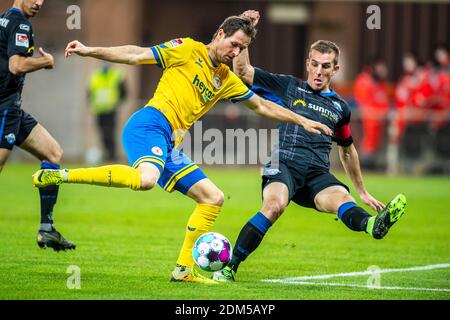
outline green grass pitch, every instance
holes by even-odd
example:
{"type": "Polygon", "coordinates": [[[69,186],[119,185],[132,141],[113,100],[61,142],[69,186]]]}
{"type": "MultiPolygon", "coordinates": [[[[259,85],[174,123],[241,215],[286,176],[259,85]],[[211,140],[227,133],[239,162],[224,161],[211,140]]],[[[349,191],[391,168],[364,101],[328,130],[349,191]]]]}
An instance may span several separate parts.
{"type": "MultiPolygon", "coordinates": [[[[431,299],[450,300],[450,268],[446,267],[435,269],[381,273],[379,280],[380,288],[367,288],[368,275],[310,279],[311,284],[276,283],[264,282],[260,280],[366,271],[371,265],[384,269],[399,269],[450,263],[450,179],[431,177],[400,177],[394,178],[378,175],[365,175],[367,189],[376,197],[385,202],[400,192],[406,195],[408,202],[406,214],[391,230],[385,239],[377,241],[365,234],[350,231],[332,215],[321,213],[291,204],[277,223],[271,228],[260,247],[240,268],[236,283],[218,285],[213,287],[198,284],[172,283],[168,281],[182,242],[188,217],[194,208],[194,202],[178,193],[168,194],[158,188],[149,192],[135,192],[123,189],[111,189],[82,185],[62,185],[55,211],[55,224],[64,236],[77,244],[76,251],[56,253],[49,249],[39,249],[35,241],[39,223],[38,191],[32,187],[31,174],[37,169],[37,165],[7,164],[0,177],[0,299],[145,299],[156,300],[215,299],[219,300],[250,299],[431,299]],[[67,282],[72,273],[65,273],[72,264],[81,269],[81,289],[68,289],[67,282]]],[[[217,169],[205,168],[205,173],[225,192],[226,202],[213,230],[227,236],[233,244],[242,226],[261,206],[259,168],[235,169],[217,169]]],[[[342,174],[336,175],[350,186],[350,181],[342,174]]]]}

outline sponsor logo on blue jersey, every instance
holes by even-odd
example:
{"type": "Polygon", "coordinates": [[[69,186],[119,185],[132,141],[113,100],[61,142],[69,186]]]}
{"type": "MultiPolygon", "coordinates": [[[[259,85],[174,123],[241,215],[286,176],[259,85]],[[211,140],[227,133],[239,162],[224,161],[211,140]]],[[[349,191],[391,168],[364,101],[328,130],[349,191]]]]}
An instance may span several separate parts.
{"type": "Polygon", "coordinates": [[[298,99],[294,101],[293,106],[295,106],[299,104],[302,104],[302,106],[306,106],[306,102],[305,101],[301,99],[298,99]]]}
{"type": "Polygon", "coordinates": [[[332,121],[333,123],[337,123],[339,120],[339,115],[332,111],[323,107],[310,103],[309,102],[307,107],[314,110],[319,112],[325,117],[332,121]]]}

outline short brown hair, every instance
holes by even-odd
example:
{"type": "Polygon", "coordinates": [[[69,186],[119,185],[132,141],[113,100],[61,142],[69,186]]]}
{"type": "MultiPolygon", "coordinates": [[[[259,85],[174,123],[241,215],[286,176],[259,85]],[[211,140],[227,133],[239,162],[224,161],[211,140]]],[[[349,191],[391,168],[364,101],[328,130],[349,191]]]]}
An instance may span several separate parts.
{"type": "Polygon", "coordinates": [[[323,54],[324,53],[329,53],[334,52],[335,54],[335,58],[333,62],[335,65],[339,63],[338,62],[340,51],[339,47],[334,42],[327,40],[318,40],[311,45],[310,50],[310,54],[312,50],[315,50],[323,54]]]}
{"type": "Polygon", "coordinates": [[[229,37],[239,30],[241,30],[248,36],[253,40],[256,36],[257,30],[253,25],[253,22],[249,18],[242,16],[230,16],[224,20],[224,21],[219,27],[213,36],[213,40],[215,39],[221,29],[225,32],[225,37],[229,37]]]}

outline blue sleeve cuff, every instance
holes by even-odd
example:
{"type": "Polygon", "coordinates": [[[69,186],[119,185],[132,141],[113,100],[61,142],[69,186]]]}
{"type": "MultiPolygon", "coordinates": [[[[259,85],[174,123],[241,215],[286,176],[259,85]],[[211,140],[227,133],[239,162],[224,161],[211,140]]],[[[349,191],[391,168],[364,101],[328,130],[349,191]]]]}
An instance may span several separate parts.
{"type": "Polygon", "coordinates": [[[157,61],[157,65],[161,68],[164,68],[162,63],[162,59],[158,50],[157,47],[152,47],[149,49],[151,49],[156,61],[157,61]]]}
{"type": "Polygon", "coordinates": [[[234,103],[242,102],[242,101],[250,99],[254,94],[254,92],[250,90],[248,90],[244,95],[239,98],[231,98],[230,101],[234,103]]]}

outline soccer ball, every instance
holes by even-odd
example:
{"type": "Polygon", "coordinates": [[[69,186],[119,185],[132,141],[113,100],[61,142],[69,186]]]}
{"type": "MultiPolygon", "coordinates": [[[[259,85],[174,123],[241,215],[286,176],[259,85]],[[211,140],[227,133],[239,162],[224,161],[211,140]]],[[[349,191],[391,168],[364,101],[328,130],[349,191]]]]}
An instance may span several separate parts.
{"type": "Polygon", "coordinates": [[[221,234],[213,232],[209,232],[200,236],[195,243],[192,252],[195,263],[203,270],[211,272],[217,271],[223,269],[231,259],[231,255],[232,249],[230,242],[226,237],[221,234]]]}

